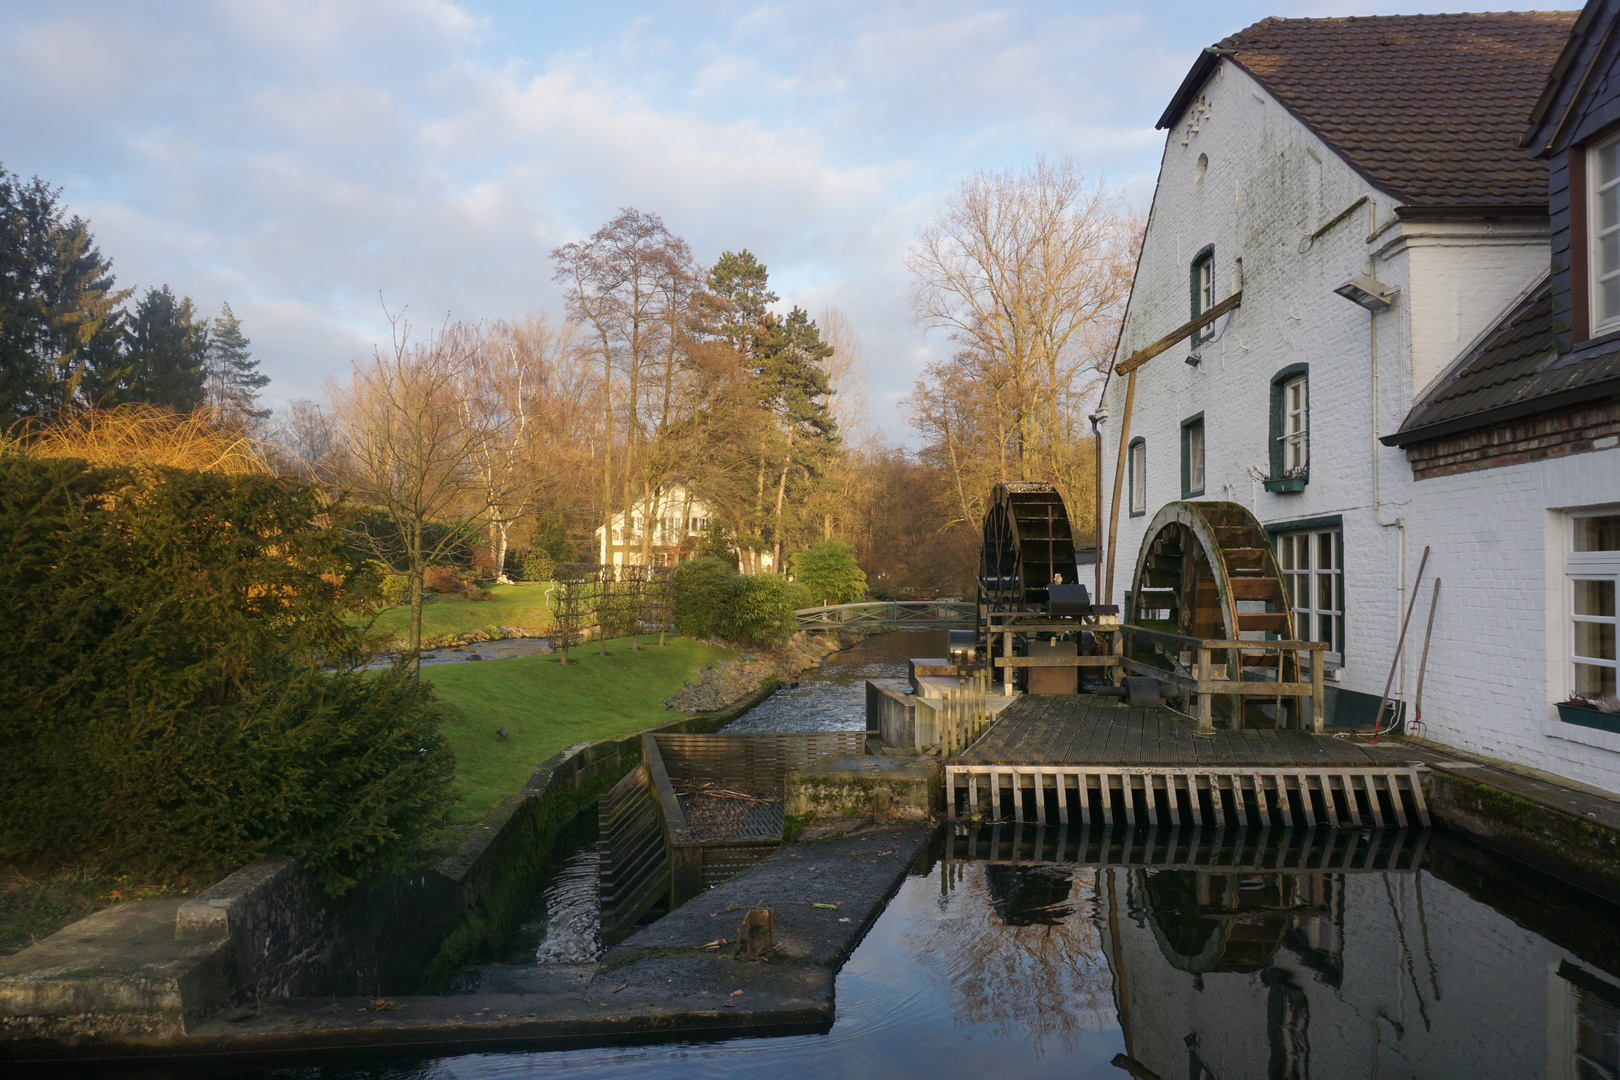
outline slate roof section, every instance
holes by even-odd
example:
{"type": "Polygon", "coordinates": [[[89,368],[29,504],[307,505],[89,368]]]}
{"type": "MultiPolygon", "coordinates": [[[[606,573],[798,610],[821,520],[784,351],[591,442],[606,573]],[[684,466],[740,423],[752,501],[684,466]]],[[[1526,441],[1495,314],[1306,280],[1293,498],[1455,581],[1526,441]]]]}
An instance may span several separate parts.
{"type": "Polygon", "coordinates": [[[1571,11],[1263,20],[1205,50],[1157,124],[1172,128],[1223,55],[1232,60],[1378,188],[1414,208],[1453,210],[1492,208],[1543,212],[1548,200],[1546,165],[1517,144],[1579,13],[1571,11]]]}
{"type": "Polygon", "coordinates": [[[1553,310],[1552,286],[1549,278],[1504,316],[1495,329],[1478,344],[1417,403],[1398,432],[1381,439],[1387,445],[1400,446],[1493,424],[1580,402],[1620,395],[1620,347],[1559,353],[1557,335],[1563,327],[1553,310]]]}

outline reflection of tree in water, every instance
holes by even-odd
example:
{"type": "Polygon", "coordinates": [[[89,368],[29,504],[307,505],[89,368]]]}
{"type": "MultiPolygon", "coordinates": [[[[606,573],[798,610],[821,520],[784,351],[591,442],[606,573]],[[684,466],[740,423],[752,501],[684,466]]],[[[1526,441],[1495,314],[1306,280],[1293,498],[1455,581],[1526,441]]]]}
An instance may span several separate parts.
{"type": "Polygon", "coordinates": [[[938,971],[962,996],[954,1021],[959,1026],[987,1026],[995,1036],[1030,1041],[1042,1057],[1048,1039],[1056,1038],[1065,1053],[1072,1052],[1080,1035],[1115,1025],[1112,979],[1096,919],[1097,872],[1089,867],[992,865],[976,862],[942,862],[937,872],[946,875],[947,898],[940,900],[946,914],[929,931],[907,935],[906,947],[938,971]]]}

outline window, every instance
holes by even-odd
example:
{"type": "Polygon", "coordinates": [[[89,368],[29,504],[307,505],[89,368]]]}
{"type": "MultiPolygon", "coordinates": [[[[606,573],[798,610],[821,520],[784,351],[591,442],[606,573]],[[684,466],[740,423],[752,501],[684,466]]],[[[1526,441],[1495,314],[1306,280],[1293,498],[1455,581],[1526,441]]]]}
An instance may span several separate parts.
{"type": "Polygon", "coordinates": [[[1588,153],[1588,206],[1589,264],[1592,330],[1594,334],[1620,327],[1620,135],[1600,143],[1588,153]]]}
{"type": "Polygon", "coordinates": [[[1205,427],[1203,418],[1201,414],[1182,423],[1182,498],[1188,498],[1203,494],[1205,487],[1205,427]]]}
{"type": "MultiPolygon", "coordinates": [[[[1191,264],[1190,278],[1191,300],[1191,316],[1195,318],[1214,305],[1214,246],[1207,246],[1200,251],[1191,264]]],[[[1192,343],[1195,347],[1212,336],[1213,332],[1209,326],[1193,334],[1192,343]]]]}
{"type": "Polygon", "coordinates": [[[1277,554],[1295,623],[1295,631],[1302,639],[1324,642],[1328,648],[1324,660],[1330,664],[1343,664],[1344,624],[1342,533],[1337,527],[1278,534],[1277,554]]]}
{"type": "Polygon", "coordinates": [[[1611,697],[1617,695],[1617,593],[1620,589],[1620,513],[1575,515],[1572,522],[1572,548],[1567,561],[1568,639],[1572,692],[1585,697],[1611,697]]]}
{"type": "Polygon", "coordinates": [[[1283,369],[1274,376],[1271,385],[1269,476],[1265,485],[1267,491],[1280,492],[1301,491],[1308,481],[1310,456],[1308,370],[1306,365],[1300,364],[1283,369]]]}
{"type": "Polygon", "coordinates": [[[1146,510],[1146,477],[1145,440],[1138,438],[1129,443],[1127,463],[1130,515],[1135,516],[1145,515],[1146,510]]]}
{"type": "Polygon", "coordinates": [[[1286,473],[1307,469],[1308,464],[1307,419],[1307,378],[1302,375],[1289,380],[1282,385],[1282,409],[1283,417],[1282,430],[1279,438],[1282,444],[1282,462],[1286,473]]]}

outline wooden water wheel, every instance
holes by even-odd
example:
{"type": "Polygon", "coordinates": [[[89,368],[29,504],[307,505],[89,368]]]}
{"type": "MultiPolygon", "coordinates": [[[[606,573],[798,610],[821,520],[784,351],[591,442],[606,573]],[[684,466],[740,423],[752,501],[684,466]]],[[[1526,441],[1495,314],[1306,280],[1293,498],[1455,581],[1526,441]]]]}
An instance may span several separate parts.
{"type": "MultiPolygon", "coordinates": [[[[1009,481],[996,484],[983,524],[978,583],[978,644],[980,655],[992,663],[1005,647],[1004,636],[987,634],[990,613],[1034,613],[1046,610],[1052,583],[1077,584],[1079,580],[1071,523],[1063,499],[1053,484],[1009,481]]],[[[1028,647],[1022,635],[1015,638],[1015,654],[1028,647]]]]}
{"type": "MultiPolygon", "coordinates": [[[[1286,639],[1295,638],[1293,617],[1271,542],[1260,523],[1240,503],[1199,501],[1167,503],[1154,517],[1145,534],[1133,579],[1131,622],[1139,626],[1202,639],[1263,640],[1269,635],[1286,639]]],[[[1224,654],[1230,678],[1294,681],[1299,677],[1294,655],[1228,653],[1224,654]]],[[[1228,699],[1217,704],[1216,714],[1234,726],[1267,727],[1276,725],[1285,706],[1250,699],[1244,704],[1228,699]]],[[[1152,662],[1184,672],[1189,661],[1187,649],[1140,640],[1136,652],[1153,654],[1152,662]]]]}

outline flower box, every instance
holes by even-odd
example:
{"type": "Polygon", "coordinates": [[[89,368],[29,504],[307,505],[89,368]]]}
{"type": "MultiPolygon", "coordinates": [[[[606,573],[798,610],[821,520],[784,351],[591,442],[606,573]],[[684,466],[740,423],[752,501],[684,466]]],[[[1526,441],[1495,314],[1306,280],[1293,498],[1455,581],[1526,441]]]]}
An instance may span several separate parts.
{"type": "Polygon", "coordinates": [[[1304,476],[1297,477],[1269,478],[1264,481],[1264,487],[1268,492],[1287,493],[1297,493],[1303,491],[1309,478],[1304,476]]]}
{"type": "Polygon", "coordinates": [[[1561,721],[1574,725],[1616,733],[1620,733],[1620,713],[1607,713],[1598,709],[1562,703],[1558,703],[1556,707],[1561,721]]]}

